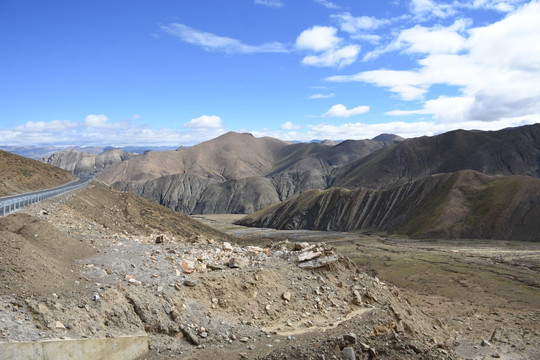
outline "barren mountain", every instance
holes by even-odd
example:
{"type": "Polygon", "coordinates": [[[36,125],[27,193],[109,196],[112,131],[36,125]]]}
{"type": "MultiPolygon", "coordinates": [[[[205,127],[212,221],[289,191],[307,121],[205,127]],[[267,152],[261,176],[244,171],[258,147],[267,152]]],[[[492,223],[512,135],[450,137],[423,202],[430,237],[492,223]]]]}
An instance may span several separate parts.
{"type": "Polygon", "coordinates": [[[250,215],[238,222],[241,225],[282,229],[299,229],[349,231],[383,231],[419,238],[477,238],[540,241],[540,226],[538,222],[540,215],[540,179],[524,176],[491,177],[469,169],[454,173],[438,174],[386,190],[332,188],[328,190],[312,190],[283,203],[275,205],[250,215]]]}
{"type": "MultiPolygon", "coordinates": [[[[185,216],[131,193],[117,192],[97,180],[81,188],[30,206],[0,219],[0,358],[20,358],[22,350],[32,358],[43,343],[57,345],[55,355],[69,357],[98,355],[79,352],[75,343],[70,351],[68,340],[77,340],[79,344],[108,344],[113,355],[118,346],[109,344],[114,340],[136,337],[147,344],[149,352],[141,358],[156,360],[175,358],[192,359],[308,359],[325,358],[388,359],[539,358],[540,343],[537,303],[538,295],[536,247],[517,251],[519,262],[510,250],[480,253],[472,257],[451,249],[449,254],[434,249],[430,242],[425,249],[412,247],[408,251],[420,252],[422,262],[432,266],[464,269],[476,275],[479,268],[486,277],[475,279],[456,273],[449,277],[411,277],[406,280],[423,285],[421,294],[397,287],[361,268],[315,234],[298,233],[305,242],[271,241],[259,242],[246,231],[242,240],[213,229],[185,216]],[[447,298],[427,292],[433,283],[438,287],[443,283],[452,283],[453,289],[474,294],[470,299],[482,299],[472,304],[465,297],[447,298]],[[513,297],[498,297],[488,291],[490,286],[504,288],[508,283],[513,297]],[[456,262],[457,257],[469,257],[469,262],[456,262]],[[527,292],[527,303],[518,299],[527,292]]],[[[524,177],[492,178],[470,171],[452,175],[435,175],[422,186],[435,188],[432,198],[442,197],[441,207],[445,208],[445,192],[462,192],[465,200],[472,203],[473,224],[481,224],[483,215],[492,212],[517,214],[525,227],[540,215],[507,199],[521,199],[526,192],[532,205],[538,198],[537,179],[524,177]]],[[[35,161],[9,158],[1,163],[6,177],[53,168],[35,161]]],[[[416,216],[439,212],[438,207],[411,195],[416,216]]],[[[367,244],[355,234],[342,234],[342,243],[362,251],[367,244]]],[[[373,237],[376,255],[386,246],[383,237],[373,237]]],[[[386,251],[384,257],[369,259],[386,262],[393,260],[386,251]]],[[[207,187],[227,184],[213,179],[207,187]]],[[[393,258],[404,253],[391,247],[393,258]]],[[[404,256],[401,264],[409,264],[411,258],[404,256]]],[[[184,179],[184,186],[188,186],[194,179],[184,179]]],[[[268,233],[262,229],[260,236],[266,238],[268,233]]],[[[487,229],[498,225],[486,222],[487,229]]],[[[411,186],[410,194],[421,185],[411,186]]]]}
{"type": "Polygon", "coordinates": [[[123,162],[110,166],[99,174],[98,178],[120,190],[133,191],[147,198],[184,213],[246,213],[258,210],[310,189],[323,189],[328,187],[330,176],[333,170],[391,144],[387,142],[368,140],[348,140],[335,145],[327,143],[309,143],[291,144],[272,138],[256,138],[249,134],[241,134],[230,132],[217,138],[180,151],[155,152],[135,157],[123,162]]]}
{"type": "Polygon", "coordinates": [[[75,179],[69,172],[58,168],[29,159],[24,157],[0,150],[0,196],[16,194],[58,186],[69,182],[75,179]]]}
{"type": "Polygon", "coordinates": [[[127,160],[135,155],[117,149],[113,149],[99,154],[74,150],[66,150],[54,153],[48,157],[39,160],[43,162],[69,171],[76,176],[80,177],[84,177],[92,175],[102,170],[107,166],[127,160]]]}
{"type": "Polygon", "coordinates": [[[394,145],[375,152],[335,171],[333,175],[334,181],[331,185],[349,188],[364,187],[378,189],[383,189],[416,180],[433,174],[453,172],[465,169],[476,170],[488,175],[526,175],[536,177],[540,176],[540,124],[531,125],[497,131],[470,131],[458,130],[431,137],[424,137],[408,139],[394,145]]]}

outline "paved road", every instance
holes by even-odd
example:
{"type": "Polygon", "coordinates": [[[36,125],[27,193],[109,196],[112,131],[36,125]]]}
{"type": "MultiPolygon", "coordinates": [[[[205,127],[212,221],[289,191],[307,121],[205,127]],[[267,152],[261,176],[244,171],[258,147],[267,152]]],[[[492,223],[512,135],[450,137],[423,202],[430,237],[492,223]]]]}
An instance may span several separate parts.
{"type": "Polygon", "coordinates": [[[85,177],[57,187],[21,194],[4,197],[0,197],[0,216],[5,216],[11,212],[30,205],[60,194],[75,188],[79,187],[92,180],[93,178],[89,177],[85,177]]]}
{"type": "Polygon", "coordinates": [[[51,190],[60,190],[69,187],[78,185],[83,183],[89,179],[91,178],[89,177],[83,177],[85,178],[80,178],[78,179],[63,185],[56,187],[40,190],[26,193],[14,195],[2,197],[0,197],[0,201],[10,200],[19,198],[32,195],[36,195],[42,193],[44,193],[51,190]]]}

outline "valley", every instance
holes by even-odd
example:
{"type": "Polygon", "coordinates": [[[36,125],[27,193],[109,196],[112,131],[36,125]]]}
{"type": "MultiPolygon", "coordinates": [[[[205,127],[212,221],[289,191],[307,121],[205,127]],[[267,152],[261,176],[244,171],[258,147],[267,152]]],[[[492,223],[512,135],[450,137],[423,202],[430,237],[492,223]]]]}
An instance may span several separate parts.
{"type": "MultiPolygon", "coordinates": [[[[460,358],[481,358],[482,347],[474,349],[474,339],[490,339],[497,329],[503,328],[517,338],[517,334],[529,333],[538,342],[540,313],[538,306],[540,302],[540,243],[471,239],[441,240],[415,240],[393,236],[365,235],[354,233],[299,230],[283,230],[248,228],[233,224],[244,216],[223,214],[219,215],[195,215],[194,218],[215,228],[240,238],[243,244],[256,244],[260,246],[288,239],[292,241],[324,242],[332,245],[341,253],[345,254],[364,271],[396,286],[427,313],[443,323],[461,338],[460,358]],[[473,344],[471,348],[465,344],[473,344]]],[[[524,356],[506,354],[503,358],[528,358],[524,356]]]]}
{"type": "Polygon", "coordinates": [[[225,359],[483,359],[487,358],[524,359],[540,357],[540,248],[537,219],[540,215],[540,181],[538,177],[538,124],[493,132],[452,132],[428,138],[402,139],[387,135],[368,140],[296,144],[232,132],[190,148],[135,154],[114,150],[92,155],[70,150],[36,161],[3,153],[6,172],[0,175],[7,193],[23,192],[69,182],[75,174],[95,174],[95,180],[84,186],[0,218],[0,351],[16,353],[20,346],[66,341],[106,343],[126,338],[140,343],[139,360],[220,358],[225,359]],[[455,146],[454,157],[441,152],[440,148],[455,146]],[[468,143],[481,142],[482,148],[464,149],[468,143]],[[469,160],[463,153],[476,151],[469,160]]]}

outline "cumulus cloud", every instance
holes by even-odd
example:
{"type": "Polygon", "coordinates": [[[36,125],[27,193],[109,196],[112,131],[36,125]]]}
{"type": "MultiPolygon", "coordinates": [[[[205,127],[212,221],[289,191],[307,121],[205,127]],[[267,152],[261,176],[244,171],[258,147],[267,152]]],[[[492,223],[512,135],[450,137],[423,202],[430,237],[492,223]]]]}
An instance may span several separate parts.
{"type": "Polygon", "coordinates": [[[407,54],[418,54],[424,53],[428,54],[447,53],[456,53],[464,49],[467,41],[464,35],[468,22],[461,19],[456,21],[450,27],[444,27],[439,25],[429,28],[418,25],[400,32],[398,36],[389,44],[383,47],[378,48],[365,55],[363,61],[371,60],[389,52],[396,51],[401,51],[407,54]]]}
{"type": "Polygon", "coordinates": [[[191,28],[183,24],[175,23],[166,26],[162,26],[161,29],[185,42],[201,47],[207,51],[218,51],[231,54],[238,53],[248,54],[259,53],[283,53],[289,51],[285,45],[278,42],[266,43],[259,45],[251,45],[243,43],[239,40],[210,33],[191,28]]]}
{"type": "Polygon", "coordinates": [[[349,45],[342,48],[336,49],[332,49],[324,52],[320,54],[313,55],[309,55],[303,58],[302,63],[306,65],[321,67],[329,67],[336,66],[340,68],[351,64],[355,62],[357,58],[360,51],[360,45],[349,45]]]}
{"type": "Polygon", "coordinates": [[[0,129],[0,137],[4,146],[42,146],[46,145],[65,146],[123,146],[132,145],[165,146],[193,145],[216,137],[225,132],[221,119],[217,116],[203,116],[186,123],[187,131],[181,131],[144,124],[135,124],[130,121],[120,122],[111,121],[106,115],[89,115],[81,121],[58,120],[48,121],[30,121],[11,129],[0,129]]]}
{"type": "Polygon", "coordinates": [[[425,53],[429,54],[446,53],[456,53],[465,48],[466,40],[459,32],[465,29],[466,23],[462,20],[458,20],[450,27],[446,27],[437,26],[433,28],[427,28],[419,25],[401,32],[398,37],[391,46],[396,50],[403,49],[407,53],[425,53]]]}
{"type": "Polygon", "coordinates": [[[397,94],[404,100],[424,100],[421,108],[414,110],[396,110],[388,114],[395,115],[429,114],[440,123],[452,123],[457,124],[474,121],[484,121],[496,122],[505,119],[510,124],[512,118],[520,119],[524,116],[532,116],[540,113],[540,42],[536,39],[540,39],[540,2],[532,1],[500,21],[490,25],[466,29],[467,23],[457,22],[446,28],[441,27],[429,29],[417,26],[411,29],[404,30],[396,36],[394,49],[413,56],[418,65],[410,70],[396,70],[382,69],[362,72],[352,75],[330,77],[326,79],[335,82],[357,81],[369,83],[397,94]],[[433,85],[454,86],[459,95],[453,97],[429,96],[433,85]],[[441,46],[439,38],[446,39],[445,44],[441,46]]]}
{"type": "Polygon", "coordinates": [[[296,45],[297,49],[315,52],[315,54],[305,56],[302,61],[302,64],[319,67],[341,67],[352,64],[357,59],[360,49],[360,45],[349,45],[341,46],[343,40],[337,36],[337,28],[326,26],[315,26],[302,32],[298,37],[296,41],[296,45]]]}
{"type": "Polygon", "coordinates": [[[359,106],[351,109],[347,109],[347,107],[342,104],[336,104],[330,108],[327,112],[322,115],[322,117],[338,117],[347,118],[351,116],[360,115],[366,113],[370,110],[370,106],[359,106]]]}
{"type": "Polygon", "coordinates": [[[218,116],[214,115],[203,115],[197,118],[192,119],[187,123],[183,125],[188,128],[197,129],[218,129],[223,127],[222,119],[218,116]]]}
{"type": "Polygon", "coordinates": [[[106,127],[108,126],[108,122],[109,120],[107,116],[102,114],[100,115],[95,115],[91,114],[86,117],[84,121],[84,125],[90,127],[94,127],[99,128],[106,127]]]}
{"type": "Polygon", "coordinates": [[[291,121],[288,121],[283,124],[282,124],[280,128],[284,130],[290,130],[299,129],[301,126],[293,124],[291,121]]]}
{"type": "Polygon", "coordinates": [[[417,19],[426,19],[430,17],[446,18],[456,13],[455,5],[454,7],[453,4],[448,4],[440,3],[430,0],[412,0],[410,4],[411,12],[415,15],[417,19]]]}
{"type": "Polygon", "coordinates": [[[340,38],[336,36],[337,30],[336,28],[327,26],[312,26],[314,27],[305,30],[298,36],[296,40],[296,44],[297,48],[304,50],[321,51],[328,50],[334,48],[341,42],[340,38]]]}
{"type": "Polygon", "coordinates": [[[389,23],[391,21],[384,19],[380,19],[373,17],[368,16],[364,16],[356,17],[347,12],[339,14],[333,15],[332,14],[332,18],[340,25],[340,29],[345,32],[352,34],[357,34],[363,31],[370,30],[374,30],[380,27],[389,23]]]}
{"type": "Polygon", "coordinates": [[[254,0],[254,3],[258,5],[262,5],[267,7],[276,8],[280,8],[284,6],[284,3],[280,0],[254,0]]]}

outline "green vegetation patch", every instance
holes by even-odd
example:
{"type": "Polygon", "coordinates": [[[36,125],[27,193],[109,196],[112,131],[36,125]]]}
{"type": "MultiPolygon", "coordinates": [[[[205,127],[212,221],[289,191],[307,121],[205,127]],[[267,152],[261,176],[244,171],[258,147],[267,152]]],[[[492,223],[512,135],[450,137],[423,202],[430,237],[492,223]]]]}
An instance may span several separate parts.
{"type": "MultiPolygon", "coordinates": [[[[407,221],[392,231],[393,234],[401,234],[413,237],[429,229],[434,223],[438,219],[442,216],[449,200],[449,193],[453,187],[457,179],[457,175],[454,175],[441,186],[436,189],[418,208],[415,214],[407,221]]],[[[400,209],[397,213],[402,213],[410,208],[415,200],[412,196],[400,209]]]]}
{"type": "Polygon", "coordinates": [[[465,220],[466,223],[471,224],[476,223],[486,216],[491,211],[500,211],[509,204],[512,198],[522,184],[523,180],[519,177],[502,177],[490,182],[484,187],[480,189],[466,193],[466,200],[470,208],[470,212],[468,216],[465,220]]]}

